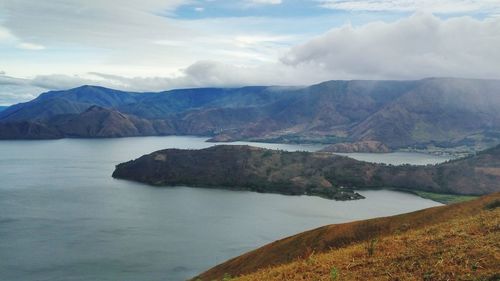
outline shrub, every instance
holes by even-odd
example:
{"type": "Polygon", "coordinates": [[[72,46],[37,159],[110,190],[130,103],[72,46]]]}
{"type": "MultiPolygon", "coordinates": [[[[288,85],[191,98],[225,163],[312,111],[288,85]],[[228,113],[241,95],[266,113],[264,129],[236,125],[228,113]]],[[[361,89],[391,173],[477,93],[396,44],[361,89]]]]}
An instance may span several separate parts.
{"type": "Polygon", "coordinates": [[[500,200],[495,200],[491,202],[489,202],[489,203],[485,205],[484,209],[489,210],[493,210],[499,207],[500,207],[500,200]]]}
{"type": "Polygon", "coordinates": [[[330,279],[333,281],[339,280],[338,279],[339,275],[338,270],[336,267],[332,267],[330,273],[330,279]]]}
{"type": "Polygon", "coordinates": [[[375,248],[378,241],[378,239],[374,238],[372,238],[366,245],[366,247],[367,253],[369,257],[373,256],[374,252],[375,252],[375,248]]]}

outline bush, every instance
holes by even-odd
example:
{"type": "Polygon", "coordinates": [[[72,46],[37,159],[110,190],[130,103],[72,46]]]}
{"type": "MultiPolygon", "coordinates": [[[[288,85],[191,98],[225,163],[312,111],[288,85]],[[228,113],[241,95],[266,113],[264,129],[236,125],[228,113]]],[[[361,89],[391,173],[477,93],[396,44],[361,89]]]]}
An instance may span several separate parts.
{"type": "Polygon", "coordinates": [[[378,239],[374,238],[372,238],[367,244],[365,248],[366,248],[368,256],[370,257],[374,255],[376,245],[378,241],[378,239]]]}
{"type": "Polygon", "coordinates": [[[484,209],[489,210],[493,210],[499,207],[500,207],[500,200],[495,200],[491,202],[490,202],[485,205],[484,209]]]}
{"type": "Polygon", "coordinates": [[[333,281],[339,280],[338,279],[339,275],[338,271],[336,267],[332,267],[330,273],[330,279],[333,281]]]}

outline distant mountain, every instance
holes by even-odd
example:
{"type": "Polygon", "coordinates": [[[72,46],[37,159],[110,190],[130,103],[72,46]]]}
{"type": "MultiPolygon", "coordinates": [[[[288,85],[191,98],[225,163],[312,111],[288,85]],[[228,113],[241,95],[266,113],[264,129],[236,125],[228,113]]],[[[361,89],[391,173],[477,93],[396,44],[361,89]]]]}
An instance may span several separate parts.
{"type": "Polygon", "coordinates": [[[93,137],[97,138],[108,137],[122,137],[137,136],[160,135],[171,134],[175,132],[173,128],[163,121],[153,121],[140,118],[133,115],[126,115],[116,110],[103,108],[98,106],[92,106],[83,112],[78,114],[59,115],[50,119],[50,124],[59,131],[64,133],[65,136],[72,137],[93,137]]]}
{"type": "Polygon", "coordinates": [[[75,114],[82,113],[90,107],[95,105],[108,108],[115,108],[122,104],[137,103],[140,95],[136,95],[132,93],[118,91],[101,87],[91,86],[84,86],[64,91],[53,91],[41,94],[39,97],[29,102],[17,104],[10,107],[6,110],[0,112],[0,121],[4,122],[29,121],[46,121],[55,116],[65,114],[75,114]]]}
{"type": "Polygon", "coordinates": [[[57,129],[42,123],[31,121],[17,121],[19,122],[0,123],[0,139],[16,139],[20,138],[25,139],[52,139],[65,137],[57,129]]]}
{"type": "Polygon", "coordinates": [[[381,140],[386,144],[392,147],[396,147],[430,142],[439,143],[446,145],[451,144],[465,143],[474,139],[479,134],[488,137],[498,138],[498,131],[500,123],[500,113],[498,109],[500,104],[500,81],[494,80],[445,79],[428,79],[398,99],[388,104],[381,110],[367,118],[362,122],[353,127],[351,131],[351,138],[363,140],[381,140]]]}
{"type": "MultiPolygon", "coordinates": [[[[77,88],[64,91],[53,91],[42,94],[32,101],[12,106],[0,114],[0,120],[4,122],[14,121],[45,120],[60,114],[74,114],[81,113],[93,105],[105,108],[111,108],[127,114],[149,119],[158,119],[171,118],[176,114],[198,109],[225,108],[235,108],[251,106],[259,106],[284,99],[280,87],[258,87],[228,88],[203,88],[178,90],[156,93],[139,93],[119,91],[97,86],[82,86],[77,88]]],[[[291,89],[283,87],[283,89],[291,89]]]]}
{"type": "MultiPolygon", "coordinates": [[[[70,90],[48,92],[29,102],[12,106],[0,113],[0,129],[8,125],[10,130],[8,135],[5,130],[0,130],[0,138],[27,138],[33,136],[24,135],[22,129],[12,130],[23,122],[39,124],[58,132],[54,137],[68,137],[76,134],[60,123],[69,115],[82,114],[94,105],[121,114],[134,122],[141,122],[140,129],[102,128],[108,126],[117,126],[118,122],[98,122],[104,119],[95,119],[93,125],[102,127],[98,137],[109,137],[139,135],[185,134],[211,136],[215,140],[246,140],[276,142],[314,142],[331,143],[369,141],[377,141],[391,149],[413,146],[433,145],[451,147],[463,145],[472,146],[491,146],[500,143],[500,80],[484,80],[441,78],[433,78],[413,81],[330,81],[307,87],[269,87],[261,86],[237,88],[207,88],[174,90],[157,93],[142,93],[126,92],[93,86],[84,86],[70,90]]],[[[80,130],[76,135],[81,137],[96,137],[91,130],[86,133],[80,130]]],[[[93,114],[84,114],[83,119],[93,114]]]]}
{"type": "Polygon", "coordinates": [[[345,157],[323,152],[310,153],[306,152],[286,152],[246,146],[221,145],[199,150],[188,150],[170,149],[158,151],[129,162],[119,164],[114,172],[113,177],[137,181],[155,185],[183,185],[247,190],[295,195],[307,194],[340,200],[349,200],[363,198],[352,189],[373,188],[396,188],[452,194],[473,195],[481,195],[500,191],[500,145],[469,157],[436,165],[418,166],[407,165],[396,166],[364,162],[345,157]]]}
{"type": "Polygon", "coordinates": [[[0,106],[0,112],[8,108],[8,106],[0,106]]]}

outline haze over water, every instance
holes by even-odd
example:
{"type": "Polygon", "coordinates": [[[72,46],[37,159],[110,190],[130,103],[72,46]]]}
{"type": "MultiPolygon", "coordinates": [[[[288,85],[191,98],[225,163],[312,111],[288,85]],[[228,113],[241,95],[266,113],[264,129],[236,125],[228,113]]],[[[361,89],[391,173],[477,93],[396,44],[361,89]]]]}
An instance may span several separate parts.
{"type": "MultiPolygon", "coordinates": [[[[327,224],[402,213],[438,205],[438,203],[409,194],[390,191],[360,191],[368,199],[346,202],[342,202],[307,196],[290,196],[183,187],[171,187],[159,188],[111,178],[115,164],[164,148],[204,148],[215,144],[204,142],[206,138],[186,137],[141,137],[117,139],[71,139],[40,141],[0,141],[0,280],[183,280],[230,258],[280,238],[327,224]]],[[[405,153],[398,157],[394,155],[370,155],[376,160],[397,158],[398,163],[433,163],[446,160],[430,155],[405,153]]],[[[269,144],[252,144],[288,150],[318,150],[320,146],[269,144]]]]}

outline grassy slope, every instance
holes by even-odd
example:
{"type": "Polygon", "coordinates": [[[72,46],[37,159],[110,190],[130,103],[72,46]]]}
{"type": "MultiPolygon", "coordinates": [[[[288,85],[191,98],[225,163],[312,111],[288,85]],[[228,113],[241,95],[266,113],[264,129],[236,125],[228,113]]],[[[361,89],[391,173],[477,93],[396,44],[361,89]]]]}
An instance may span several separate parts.
{"type": "Polygon", "coordinates": [[[457,276],[465,280],[488,280],[500,262],[500,247],[498,238],[500,233],[500,210],[486,211],[484,206],[500,200],[500,192],[471,201],[428,209],[396,216],[326,226],[289,237],[272,243],[221,264],[198,276],[193,280],[221,280],[225,274],[235,276],[249,274],[240,280],[366,280],[367,275],[379,280],[402,280],[460,280],[457,276]],[[368,256],[366,247],[372,239],[377,239],[373,256],[368,256]],[[340,275],[339,279],[331,279],[330,273],[334,266],[340,275]],[[483,276],[487,279],[472,279],[469,275],[479,277],[483,276]]]}
{"type": "Polygon", "coordinates": [[[468,217],[459,218],[402,234],[395,234],[378,239],[373,244],[369,242],[356,244],[340,249],[317,255],[311,254],[310,256],[285,265],[263,270],[237,279],[242,281],[255,280],[364,280],[397,280],[500,280],[500,247],[499,242],[500,208],[492,211],[484,211],[478,214],[468,217]],[[371,256],[368,249],[373,249],[371,256]]]}

